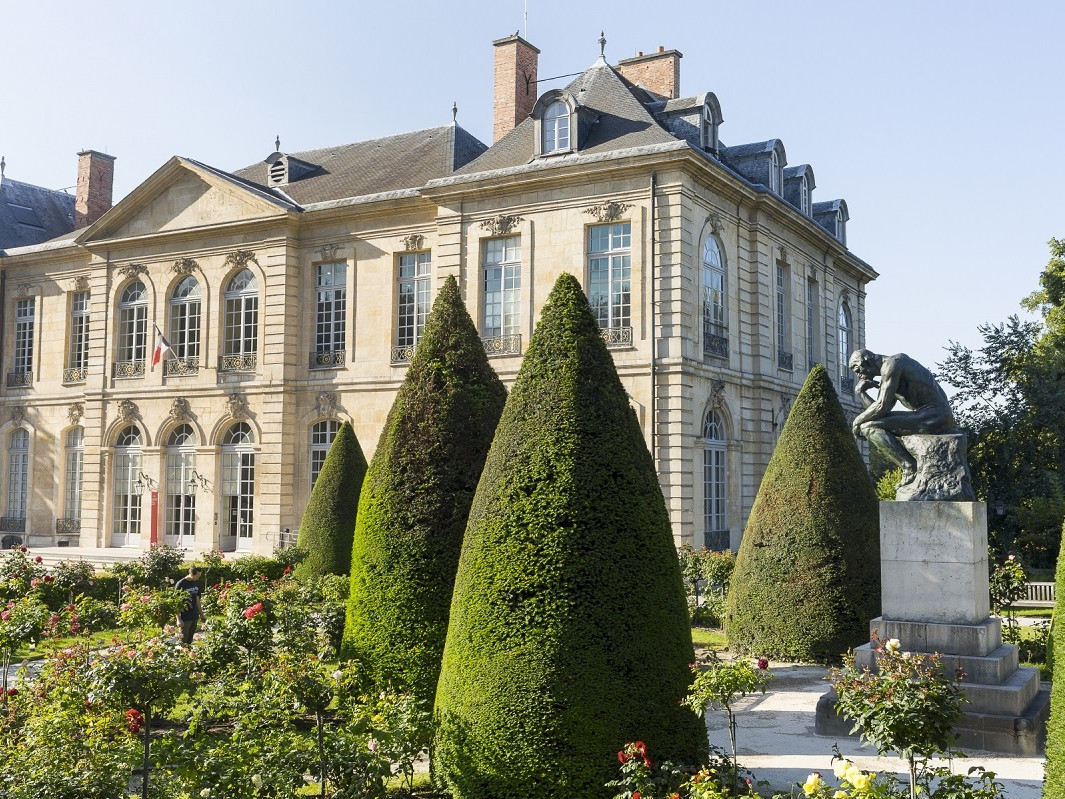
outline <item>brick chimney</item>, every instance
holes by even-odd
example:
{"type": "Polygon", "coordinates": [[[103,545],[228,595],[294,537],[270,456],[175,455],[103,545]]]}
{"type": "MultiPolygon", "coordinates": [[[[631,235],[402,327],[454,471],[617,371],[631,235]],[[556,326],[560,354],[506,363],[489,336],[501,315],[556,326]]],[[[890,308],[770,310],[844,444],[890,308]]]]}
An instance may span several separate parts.
{"type": "Polygon", "coordinates": [[[75,227],[80,228],[92,224],[112,207],[113,174],[115,157],[93,150],[78,152],[79,156],[75,203],[75,227]]]}
{"type": "Polygon", "coordinates": [[[680,60],[684,55],[675,49],[667,50],[660,46],[655,54],[645,55],[640,51],[636,57],[619,61],[616,68],[619,73],[632,83],[640,85],[649,91],[668,99],[678,98],[680,90],[680,60]]]}
{"type": "Polygon", "coordinates": [[[538,57],[540,50],[516,34],[492,42],[495,49],[494,70],[494,111],[493,140],[498,141],[530,114],[538,96],[537,82],[538,57]]]}

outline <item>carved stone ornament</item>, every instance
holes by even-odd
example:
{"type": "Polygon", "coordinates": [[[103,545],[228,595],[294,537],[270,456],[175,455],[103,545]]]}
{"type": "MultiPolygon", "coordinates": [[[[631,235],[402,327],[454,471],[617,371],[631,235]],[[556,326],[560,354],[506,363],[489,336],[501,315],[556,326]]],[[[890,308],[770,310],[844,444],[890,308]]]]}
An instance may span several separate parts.
{"type": "Polygon", "coordinates": [[[711,409],[720,407],[724,405],[725,385],[723,381],[716,380],[712,382],[709,397],[707,403],[707,407],[711,409]]]}
{"type": "Polygon", "coordinates": [[[786,263],[788,260],[786,247],[782,246],[778,247],[779,255],[778,260],[786,263]]]}
{"type": "Polygon", "coordinates": [[[481,228],[495,236],[507,235],[519,224],[525,220],[523,218],[515,215],[498,215],[498,216],[485,220],[481,224],[481,228]]]}
{"type": "Polygon", "coordinates": [[[258,263],[255,253],[249,250],[238,250],[228,254],[224,263],[228,266],[239,268],[245,268],[249,262],[253,262],[258,263]]]}
{"type": "Polygon", "coordinates": [[[322,392],[317,395],[316,400],[316,410],[318,415],[324,417],[331,417],[335,416],[337,408],[337,395],[332,392],[322,392]]]}
{"type": "Polygon", "coordinates": [[[118,417],[123,423],[128,424],[134,421],[139,412],[137,406],[132,400],[124,399],[119,402],[117,409],[118,417]]]}
{"type": "Polygon", "coordinates": [[[840,301],[844,303],[850,303],[851,299],[851,293],[849,288],[844,287],[840,292],[840,301]]]}
{"type": "Polygon", "coordinates": [[[410,234],[399,239],[406,251],[413,251],[422,250],[424,238],[421,234],[410,234]]]}
{"type": "Polygon", "coordinates": [[[187,398],[180,397],[173,400],[169,414],[169,418],[174,422],[180,422],[188,420],[191,415],[191,408],[187,398]]]}
{"type": "Polygon", "coordinates": [[[176,260],[172,268],[173,273],[180,275],[187,275],[197,270],[202,271],[198,263],[192,258],[186,257],[176,260]]]}
{"type": "Polygon", "coordinates": [[[90,282],[88,276],[83,275],[73,278],[73,291],[87,291],[90,287],[90,282]]]}
{"type": "Polygon", "coordinates": [[[25,408],[22,406],[14,406],[11,410],[11,422],[16,427],[20,427],[24,424],[25,416],[25,408]]]}
{"type": "Polygon", "coordinates": [[[595,206],[585,209],[584,213],[588,214],[594,217],[597,221],[605,223],[618,221],[627,210],[634,207],[630,204],[621,203],[613,201],[601,205],[595,206]]]}
{"type": "Polygon", "coordinates": [[[68,408],[67,416],[71,425],[77,425],[84,416],[84,404],[80,402],[76,402],[71,404],[68,408]]]}
{"type": "Polygon", "coordinates": [[[142,274],[146,275],[148,270],[145,265],[137,263],[131,263],[117,269],[118,273],[127,278],[131,278],[142,274]]]}
{"type": "Polygon", "coordinates": [[[239,393],[233,393],[228,396],[227,401],[227,410],[230,416],[236,420],[242,420],[247,418],[248,414],[248,406],[245,397],[239,393]]]}
{"type": "Polygon", "coordinates": [[[708,221],[712,234],[720,236],[723,230],[723,225],[721,217],[717,212],[711,212],[708,217],[708,221]]]}
{"type": "Polygon", "coordinates": [[[341,245],[334,243],[327,243],[318,248],[316,251],[320,256],[322,261],[333,261],[336,257],[341,245]]]}
{"type": "Polygon", "coordinates": [[[14,294],[16,298],[25,298],[37,294],[37,285],[30,283],[23,283],[16,286],[14,294]]]}

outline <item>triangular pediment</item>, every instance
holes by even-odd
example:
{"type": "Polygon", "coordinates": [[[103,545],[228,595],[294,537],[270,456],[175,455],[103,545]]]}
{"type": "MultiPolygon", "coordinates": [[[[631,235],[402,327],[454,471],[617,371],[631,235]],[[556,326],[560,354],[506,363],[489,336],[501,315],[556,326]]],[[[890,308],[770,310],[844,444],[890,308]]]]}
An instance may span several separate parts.
{"type": "Polygon", "coordinates": [[[79,236],[78,242],[85,245],[102,240],[124,239],[236,223],[280,215],[297,208],[294,203],[263,189],[249,185],[228,174],[187,159],[174,157],[79,236]]]}

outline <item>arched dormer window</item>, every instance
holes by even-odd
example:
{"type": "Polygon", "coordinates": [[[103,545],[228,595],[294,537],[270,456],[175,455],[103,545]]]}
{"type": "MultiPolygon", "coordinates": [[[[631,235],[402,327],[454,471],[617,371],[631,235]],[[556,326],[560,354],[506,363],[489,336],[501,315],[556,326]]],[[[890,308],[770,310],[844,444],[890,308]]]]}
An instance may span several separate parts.
{"type": "Polygon", "coordinates": [[[545,113],[543,121],[543,153],[547,153],[570,149],[570,127],[569,110],[565,103],[557,101],[550,105],[545,113]]]}
{"type": "Polygon", "coordinates": [[[770,172],[769,176],[770,182],[770,190],[776,194],[781,194],[782,188],[782,167],[780,157],[776,149],[770,152],[770,172]]]}
{"type": "Polygon", "coordinates": [[[553,90],[543,95],[534,106],[531,115],[536,122],[535,133],[535,155],[542,156],[571,152],[575,150],[578,137],[577,112],[577,104],[569,94],[561,90],[553,90]]]}
{"type": "Polygon", "coordinates": [[[839,305],[838,326],[838,366],[841,389],[849,393],[853,388],[853,376],[850,371],[848,363],[853,344],[852,339],[852,318],[849,303],[845,300],[839,305]]]}
{"type": "Polygon", "coordinates": [[[722,412],[716,408],[711,408],[706,415],[702,429],[703,447],[703,486],[704,546],[714,550],[728,549],[730,545],[728,525],[728,506],[727,431],[726,421],[722,412]]]}
{"type": "Polygon", "coordinates": [[[701,113],[700,136],[700,145],[703,150],[716,154],[719,149],[719,127],[723,121],[719,102],[713,93],[706,93],[701,113]]]}

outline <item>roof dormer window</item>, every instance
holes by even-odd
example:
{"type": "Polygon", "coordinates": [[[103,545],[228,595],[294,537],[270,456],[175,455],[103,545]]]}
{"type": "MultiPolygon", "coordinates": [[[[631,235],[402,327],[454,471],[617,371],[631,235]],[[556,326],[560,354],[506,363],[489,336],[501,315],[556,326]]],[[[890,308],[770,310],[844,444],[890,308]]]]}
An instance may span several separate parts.
{"type": "Polygon", "coordinates": [[[706,93],[700,116],[700,146],[705,151],[716,154],[719,149],[719,127],[722,122],[722,116],[719,102],[713,93],[706,93]]]}
{"type": "Polygon", "coordinates": [[[281,185],[287,183],[287,166],[283,157],[276,160],[269,168],[269,182],[271,186],[281,185]]]}
{"type": "Polygon", "coordinates": [[[566,104],[560,100],[550,104],[544,114],[542,122],[542,154],[554,152],[570,150],[570,110],[566,104]]]}
{"type": "Polygon", "coordinates": [[[769,188],[774,193],[778,195],[782,193],[782,168],[779,155],[775,148],[770,152],[770,175],[769,173],[770,184],[769,188]]]}
{"type": "Polygon", "coordinates": [[[799,208],[802,213],[808,215],[810,214],[810,191],[809,182],[806,176],[804,174],[801,179],[799,199],[800,203],[799,208]]]}

